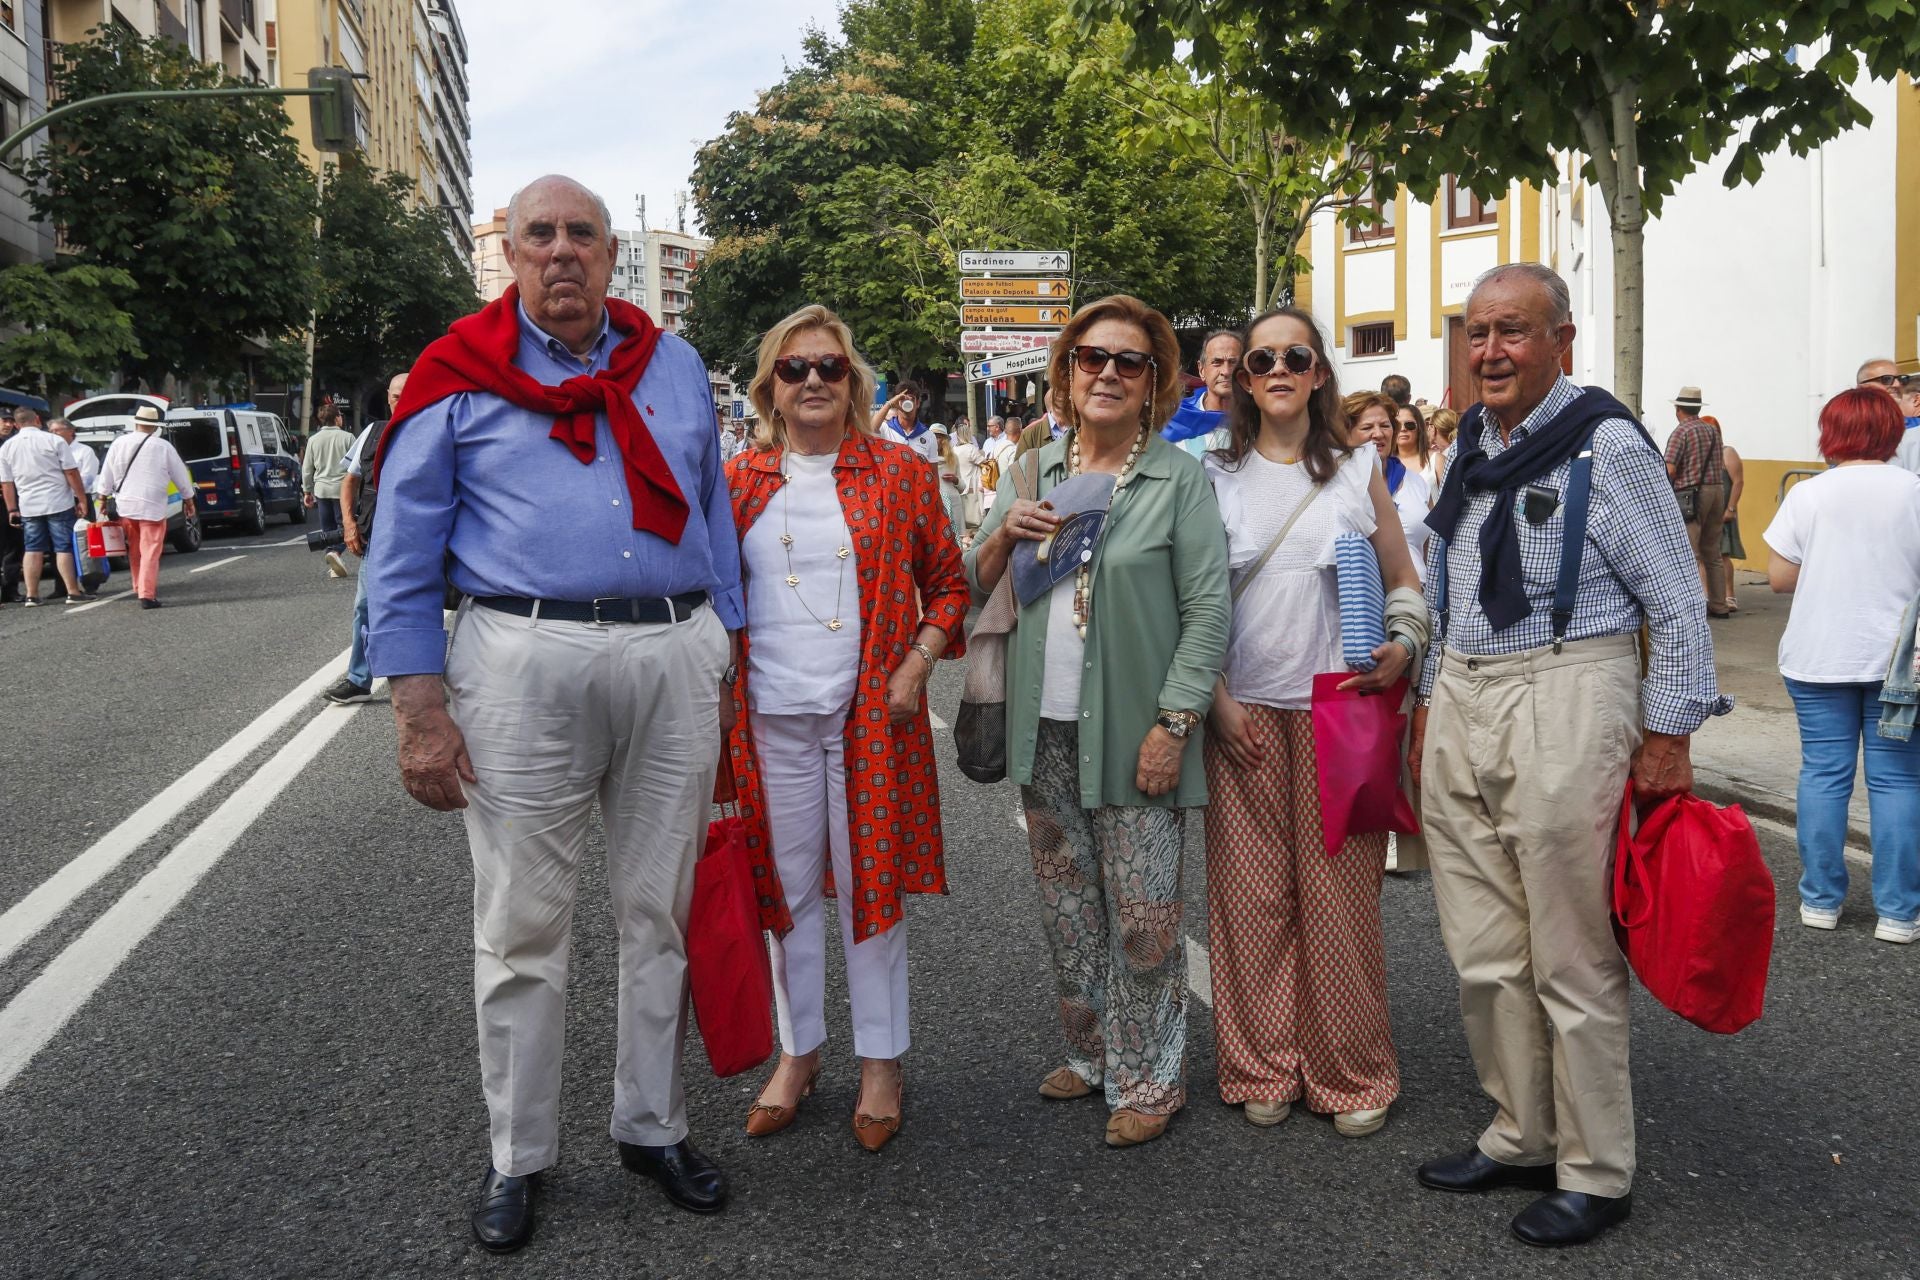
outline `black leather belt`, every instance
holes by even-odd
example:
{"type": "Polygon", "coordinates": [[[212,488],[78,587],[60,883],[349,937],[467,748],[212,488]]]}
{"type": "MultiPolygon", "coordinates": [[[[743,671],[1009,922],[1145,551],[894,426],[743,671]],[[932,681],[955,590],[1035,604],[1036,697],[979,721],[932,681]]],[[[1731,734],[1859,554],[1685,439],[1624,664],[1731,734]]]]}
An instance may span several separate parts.
{"type": "Polygon", "coordinates": [[[543,619],[592,623],[600,625],[627,624],[656,624],[685,621],[709,601],[705,591],[693,591],[669,597],[641,598],[598,598],[591,601],[538,600],[518,597],[473,597],[476,605],[524,617],[537,617],[543,619]]]}

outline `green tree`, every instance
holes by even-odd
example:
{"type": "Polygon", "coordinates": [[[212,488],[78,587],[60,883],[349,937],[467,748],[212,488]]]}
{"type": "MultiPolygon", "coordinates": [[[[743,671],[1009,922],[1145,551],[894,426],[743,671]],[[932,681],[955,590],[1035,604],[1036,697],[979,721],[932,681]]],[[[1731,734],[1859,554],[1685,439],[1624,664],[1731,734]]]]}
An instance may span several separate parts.
{"type": "Polygon", "coordinates": [[[1800,156],[1870,117],[1849,89],[1862,72],[1881,78],[1920,71],[1920,25],[1913,0],[1817,0],[1786,6],[1759,0],[1702,0],[1662,3],[1586,0],[1544,5],[1521,0],[1446,0],[1385,5],[1344,0],[1072,0],[1077,15],[1089,25],[1121,20],[1132,33],[1132,57],[1142,65],[1171,65],[1185,39],[1192,65],[1204,75],[1230,74],[1239,88],[1269,98],[1296,131],[1383,136],[1380,189],[1402,184],[1430,201],[1449,172],[1476,193],[1499,193],[1514,179],[1551,184],[1557,153],[1579,152],[1607,207],[1614,258],[1615,393],[1637,408],[1642,389],[1644,226],[1685,176],[1722,154],[1727,186],[1758,180],[1766,157],[1783,145],[1800,156]]]}
{"type": "MultiPolygon", "coordinates": [[[[136,287],[130,303],[138,354],[122,357],[120,373],[153,386],[168,375],[238,391],[264,349],[270,362],[282,363],[309,322],[314,299],[314,181],[301,162],[282,104],[270,99],[200,99],[105,105],[59,126],[28,168],[35,217],[61,227],[78,263],[124,270],[136,287]]],[[[55,93],[67,102],[134,88],[206,89],[239,83],[165,39],[146,40],[117,23],[68,48],[55,73],[55,93]]]]}
{"type": "Polygon", "coordinates": [[[118,268],[77,265],[58,271],[37,263],[16,265],[0,271],[0,318],[18,330],[0,339],[0,383],[33,388],[45,400],[102,382],[126,361],[140,357],[131,314],[124,307],[136,284],[131,276],[118,268]]]}
{"type": "Polygon", "coordinates": [[[315,337],[316,380],[320,385],[349,387],[354,405],[364,407],[380,384],[407,366],[455,320],[478,309],[479,299],[469,270],[452,247],[441,211],[416,204],[414,182],[404,175],[374,172],[363,160],[351,158],[329,168],[323,200],[320,251],[320,300],[315,337]]]}

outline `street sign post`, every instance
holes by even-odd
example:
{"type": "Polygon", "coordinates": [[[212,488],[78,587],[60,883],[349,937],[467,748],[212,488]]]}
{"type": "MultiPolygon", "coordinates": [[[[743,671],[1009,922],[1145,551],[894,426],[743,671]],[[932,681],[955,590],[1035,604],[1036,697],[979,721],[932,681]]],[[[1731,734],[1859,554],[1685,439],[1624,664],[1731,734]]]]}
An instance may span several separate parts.
{"type": "Polygon", "coordinates": [[[1057,335],[1058,330],[991,332],[968,330],[960,334],[960,352],[966,355],[983,355],[1006,354],[1046,348],[1057,335]]]}
{"type": "Polygon", "coordinates": [[[961,309],[961,324],[969,326],[1018,327],[1059,327],[1068,320],[1071,311],[1064,305],[963,305],[961,309]]]}
{"type": "Polygon", "coordinates": [[[1071,291],[1070,281],[1062,277],[963,277],[960,282],[960,292],[963,299],[987,299],[1031,301],[1068,299],[1071,291]]]}
{"type": "Polygon", "coordinates": [[[970,364],[967,371],[968,382],[977,382],[1041,370],[1047,366],[1050,356],[1049,350],[1041,349],[1007,356],[1000,356],[970,364]]]}
{"type": "Polygon", "coordinates": [[[1069,251],[995,251],[975,250],[960,252],[958,264],[960,272],[1029,273],[1065,274],[1071,272],[1072,256],[1069,251]]]}

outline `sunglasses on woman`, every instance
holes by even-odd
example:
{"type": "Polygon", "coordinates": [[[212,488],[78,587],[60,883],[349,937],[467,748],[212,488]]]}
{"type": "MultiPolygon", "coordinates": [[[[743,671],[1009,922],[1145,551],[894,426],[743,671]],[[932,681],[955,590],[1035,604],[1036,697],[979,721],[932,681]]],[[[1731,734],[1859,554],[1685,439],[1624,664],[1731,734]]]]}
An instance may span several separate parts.
{"type": "Polygon", "coordinates": [[[797,355],[780,358],[774,363],[774,373],[781,381],[790,385],[798,385],[805,382],[810,372],[817,372],[822,381],[829,384],[836,384],[846,379],[851,371],[851,362],[847,356],[836,354],[828,354],[811,360],[797,355]]]}
{"type": "Polygon", "coordinates": [[[1153,356],[1147,353],[1127,350],[1113,351],[1097,346],[1075,346],[1072,351],[1078,370],[1089,375],[1100,375],[1111,361],[1123,379],[1134,380],[1139,378],[1156,363],[1153,356]]]}
{"type": "Polygon", "coordinates": [[[1256,347],[1246,352],[1242,364],[1248,373],[1256,377],[1263,377],[1272,373],[1277,366],[1283,365],[1288,372],[1295,374],[1305,374],[1314,368],[1317,358],[1312,348],[1303,344],[1295,344],[1278,351],[1270,347],[1256,347]]]}

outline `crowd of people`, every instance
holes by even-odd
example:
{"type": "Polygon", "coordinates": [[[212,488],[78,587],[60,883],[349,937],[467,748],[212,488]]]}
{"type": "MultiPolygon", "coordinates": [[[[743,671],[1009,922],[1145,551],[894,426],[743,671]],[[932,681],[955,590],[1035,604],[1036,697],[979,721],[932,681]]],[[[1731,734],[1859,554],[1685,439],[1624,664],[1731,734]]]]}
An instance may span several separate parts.
{"type": "MultiPolygon", "coordinates": [[[[1047,404],[1031,421],[936,424],[912,382],[879,403],[855,333],[825,306],[804,306],[765,332],[750,384],[751,425],[717,431],[703,363],[686,343],[606,293],[616,248],[603,201],[573,180],[548,176],[513,197],[504,245],[514,287],[426,351],[396,395],[391,420],[353,449],[357,477],[381,494],[365,576],[367,676],[391,679],[401,777],[416,800],[463,816],[474,868],[475,1007],[492,1151],[471,1224],[483,1247],[511,1251],[532,1238],[538,1174],[556,1161],[570,916],[592,808],[600,805],[620,948],[613,1134],[623,1163],[691,1212],[725,1207],[727,1176],[692,1143],[681,1073],[688,911],[712,800],[737,802],[769,953],[779,1058],[742,1119],[756,1139],[788,1129],[824,1071],[831,897],[861,1078],[851,1135],[874,1152],[903,1130],[910,1017],[907,899],[947,891],[940,774],[925,690],[936,663],[966,654],[971,608],[1006,609],[1003,759],[1020,793],[1060,1025],[1057,1059],[1037,1072],[1042,1098],[1103,1103],[1108,1146],[1153,1142],[1189,1100],[1183,870],[1185,815],[1203,811],[1220,1100],[1269,1128],[1301,1106],[1356,1140],[1383,1128],[1402,1086],[1388,1008],[1380,899],[1388,840],[1369,830],[1326,849],[1313,714],[1320,679],[1407,705],[1406,784],[1420,801],[1440,934],[1457,970],[1466,1040],[1494,1115],[1478,1139],[1413,1171],[1440,1192],[1534,1191],[1511,1230],[1536,1246],[1581,1244],[1629,1216],[1635,1165],[1625,962],[1612,934],[1610,869],[1623,795],[1647,805],[1691,790],[1690,735],[1730,707],[1714,674],[1707,522],[1675,495],[1719,482],[1706,442],[1672,463],[1625,405],[1560,373],[1574,331],[1566,282],[1537,264],[1502,265],[1478,280],[1464,309],[1478,404],[1424,413],[1405,384],[1345,396],[1313,318],[1287,306],[1205,339],[1189,395],[1172,324],[1143,301],[1115,295],[1079,307],[1050,348],[1047,404]]],[[[1890,401],[1875,389],[1831,405],[1833,473],[1802,485],[1767,540],[1824,626],[1863,572],[1848,545],[1911,546],[1911,578],[1881,572],[1873,608],[1920,593],[1920,501],[1872,531],[1857,524],[1865,490],[1892,504],[1890,401]]],[[[1809,712],[1857,733],[1871,701],[1864,639],[1856,667],[1789,674],[1848,687],[1809,712]]],[[[1881,909],[1920,915],[1906,864],[1874,877],[1881,909]]],[[[1836,854],[1816,878],[1821,910],[1845,871],[1836,854]]],[[[1920,829],[1879,787],[1874,816],[1920,829]]]]}

